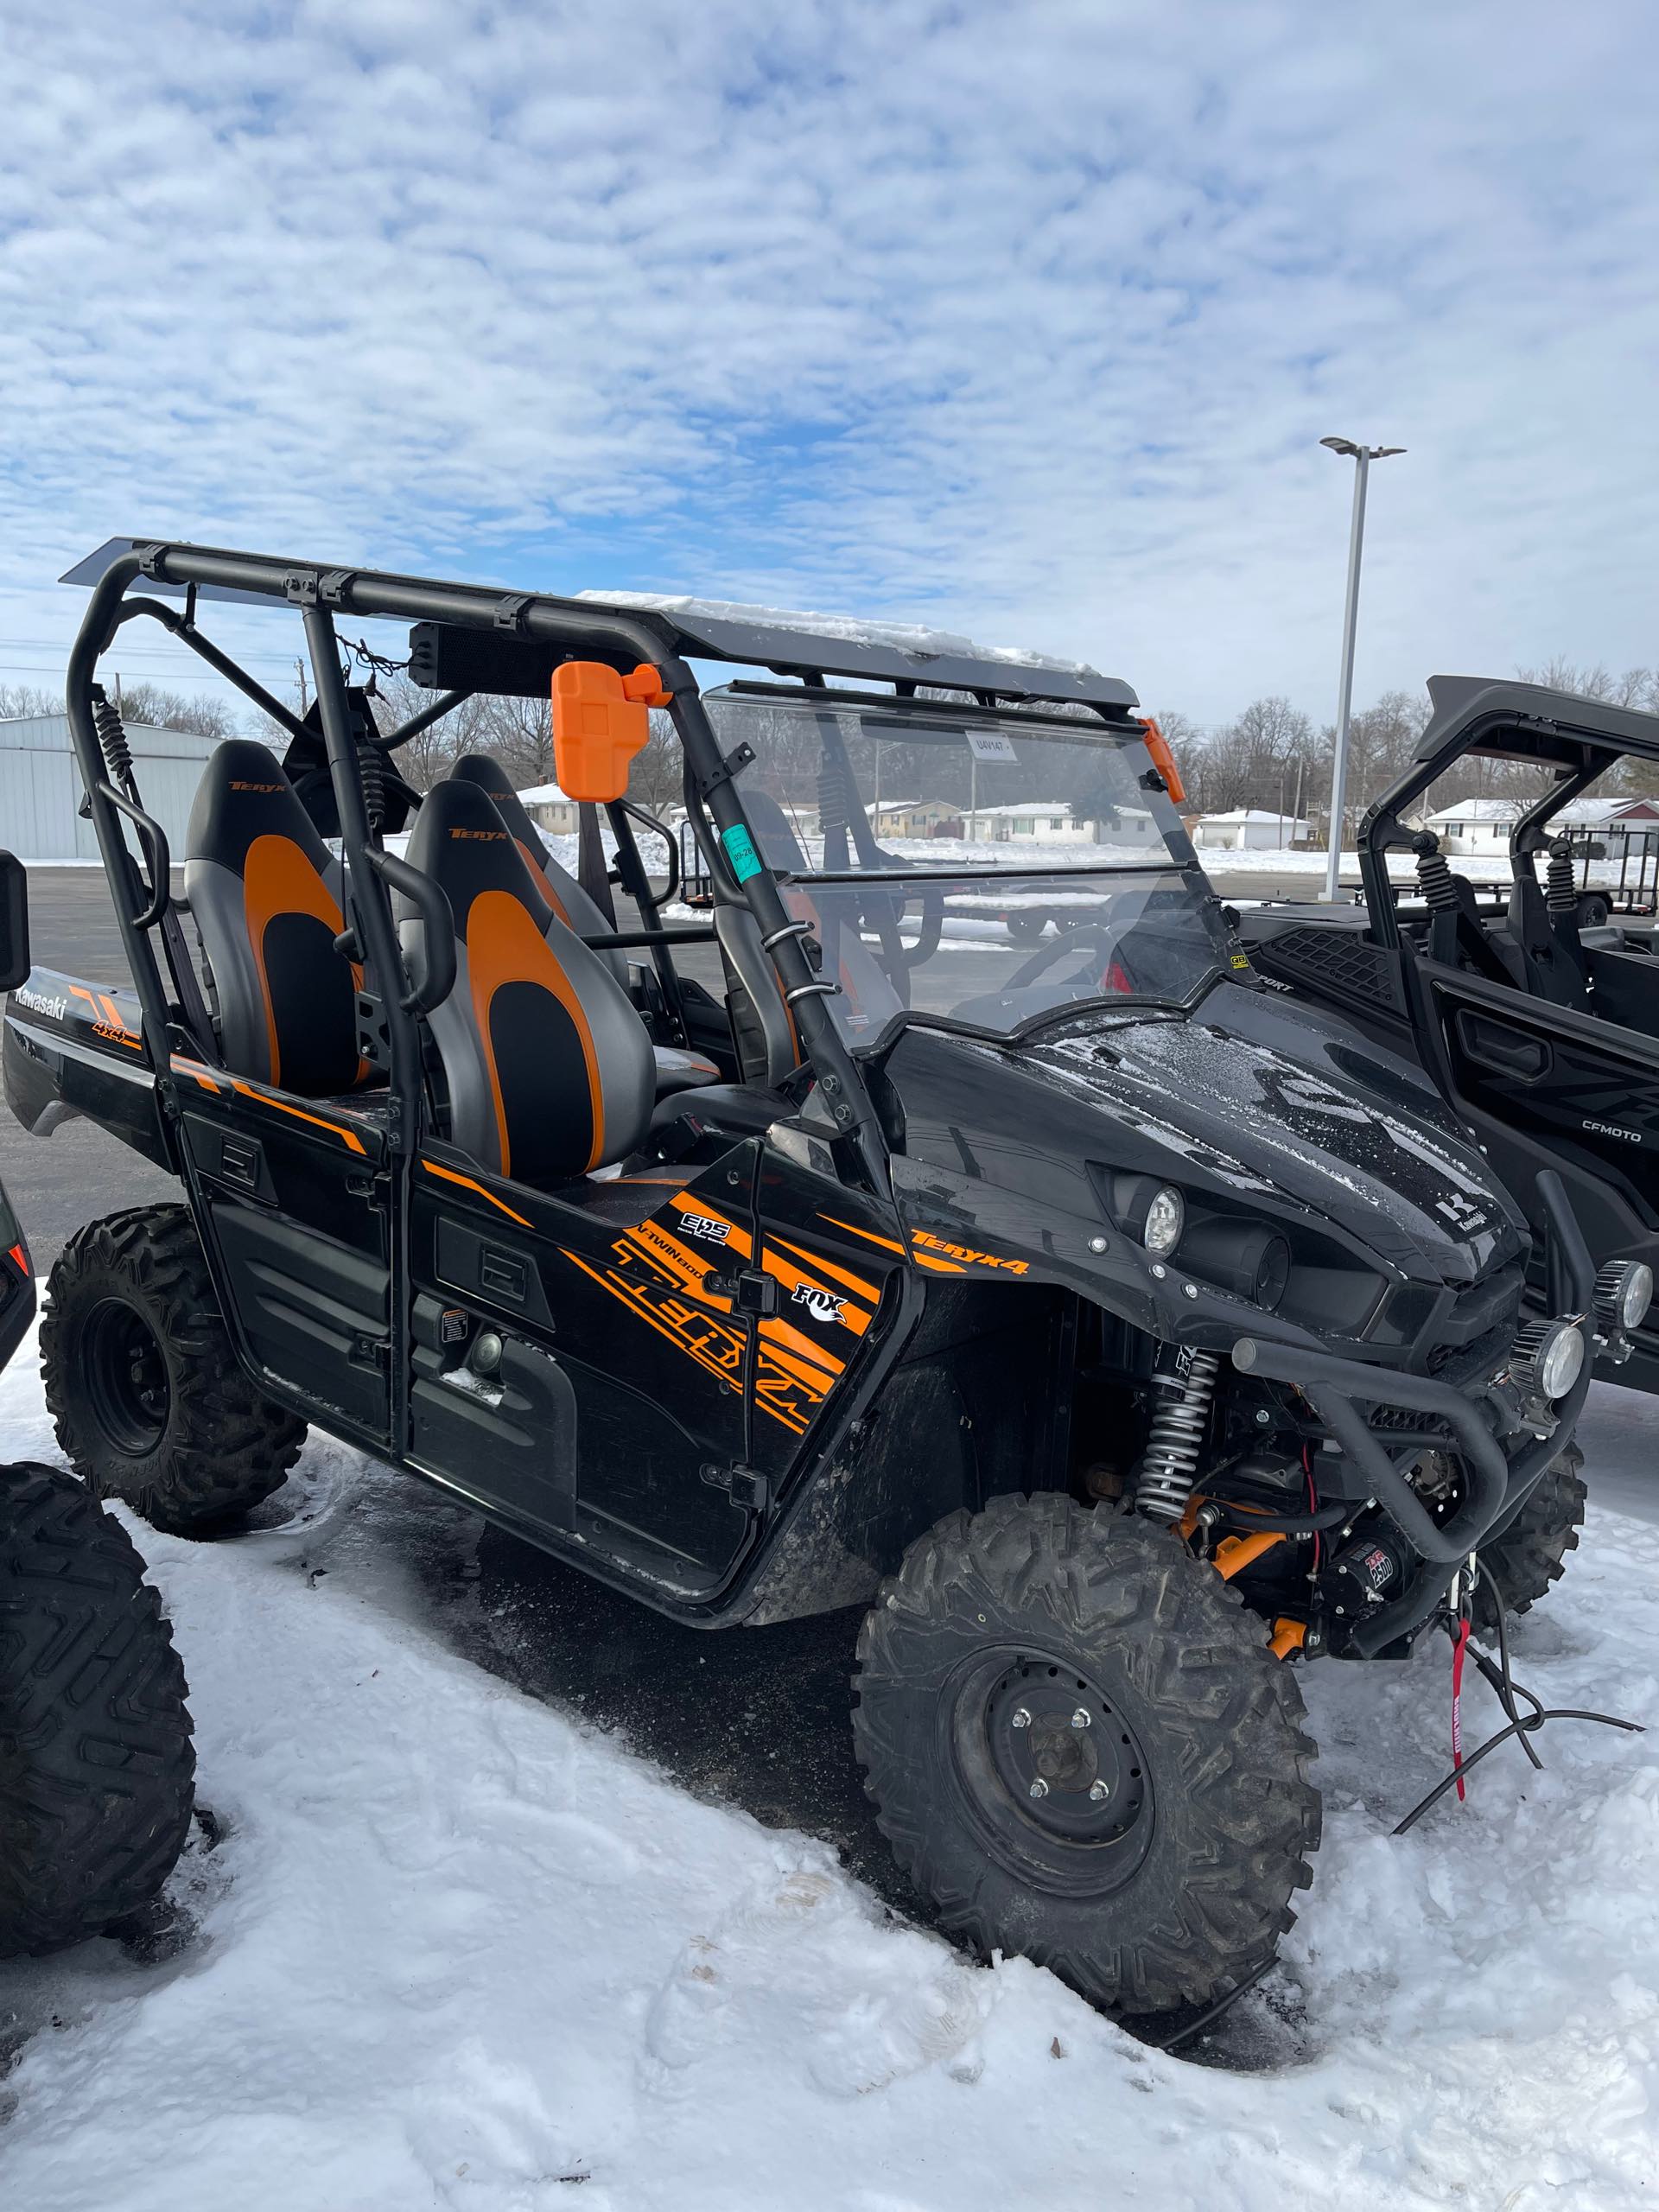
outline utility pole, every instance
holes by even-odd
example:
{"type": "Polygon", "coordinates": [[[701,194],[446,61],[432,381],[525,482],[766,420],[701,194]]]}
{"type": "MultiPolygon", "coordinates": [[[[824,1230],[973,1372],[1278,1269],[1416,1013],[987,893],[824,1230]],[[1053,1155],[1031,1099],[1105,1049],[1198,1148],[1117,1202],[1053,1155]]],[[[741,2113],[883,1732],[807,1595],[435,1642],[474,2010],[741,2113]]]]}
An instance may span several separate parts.
{"type": "Polygon", "coordinates": [[[1405,452],[1404,448],[1365,446],[1344,438],[1328,435],[1319,442],[1324,447],[1356,461],[1356,468],[1344,616],[1338,708],[1329,816],[1325,900],[1333,903],[1338,899],[1358,599],[1369,467],[1371,461],[1405,452]]]}

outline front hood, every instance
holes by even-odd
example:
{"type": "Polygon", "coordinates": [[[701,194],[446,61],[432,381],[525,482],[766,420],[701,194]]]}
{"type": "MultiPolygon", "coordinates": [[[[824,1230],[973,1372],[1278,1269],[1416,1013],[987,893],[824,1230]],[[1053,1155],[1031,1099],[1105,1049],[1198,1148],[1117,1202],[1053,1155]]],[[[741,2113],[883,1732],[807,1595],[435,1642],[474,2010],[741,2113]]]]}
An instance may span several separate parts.
{"type": "Polygon", "coordinates": [[[1465,1282],[1519,1255],[1527,1240],[1522,1218],[1421,1074],[1317,1010],[1224,981],[1186,1017],[1093,1015],[1015,1048],[1021,1060],[1071,1090],[1084,1089],[1097,1109],[1231,1189],[1332,1219],[1414,1275],[1427,1268],[1446,1281],[1465,1282]]]}

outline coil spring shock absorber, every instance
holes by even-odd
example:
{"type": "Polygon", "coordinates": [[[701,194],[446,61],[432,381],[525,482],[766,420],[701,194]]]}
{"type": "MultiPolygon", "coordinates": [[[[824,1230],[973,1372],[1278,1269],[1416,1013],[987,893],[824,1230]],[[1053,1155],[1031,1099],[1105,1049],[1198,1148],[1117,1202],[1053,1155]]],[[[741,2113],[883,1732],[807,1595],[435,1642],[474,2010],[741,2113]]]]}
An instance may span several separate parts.
{"type": "Polygon", "coordinates": [[[358,756],[366,814],[371,830],[378,833],[382,830],[386,814],[386,758],[380,747],[359,740],[358,756]]]}
{"type": "Polygon", "coordinates": [[[1576,914],[1578,897],[1569,841],[1563,837],[1556,839],[1550,846],[1547,874],[1546,902],[1548,912],[1555,918],[1576,914]]]}
{"type": "Polygon", "coordinates": [[[1220,1365],[1219,1355],[1180,1346],[1160,1345],[1152,1381],[1157,1397],[1146,1447],[1135,1475],[1134,1498],[1135,1510],[1149,1517],[1171,1522],[1180,1521],[1192,1492],[1220,1365]]]}
{"type": "Polygon", "coordinates": [[[109,699],[101,683],[91,685],[94,727],[112,780],[124,791],[128,786],[131,774],[130,748],[119,709],[109,699]]]}
{"type": "Polygon", "coordinates": [[[1427,831],[1413,841],[1418,883],[1431,912],[1456,911],[1457,899],[1453,876],[1446,858],[1433,834],[1427,831]]]}

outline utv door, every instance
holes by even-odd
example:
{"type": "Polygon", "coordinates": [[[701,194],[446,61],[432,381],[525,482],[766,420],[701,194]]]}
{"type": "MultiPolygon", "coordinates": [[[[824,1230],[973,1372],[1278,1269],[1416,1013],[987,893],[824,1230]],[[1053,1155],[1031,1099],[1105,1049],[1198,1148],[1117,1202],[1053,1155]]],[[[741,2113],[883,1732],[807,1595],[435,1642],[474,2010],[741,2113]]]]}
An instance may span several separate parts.
{"type": "MultiPolygon", "coordinates": [[[[1596,1261],[1628,1256],[1659,1260],[1659,1039],[1607,1019],[1537,1001],[1522,991],[1427,962],[1408,963],[1427,1060],[1459,1115],[1474,1126],[1500,1179],[1529,1206],[1539,1170],[1553,1166],[1562,1173],[1596,1261]]],[[[1659,1351],[1657,1340],[1643,1348],[1644,1360],[1659,1351]]],[[[1654,962],[1654,986],[1659,993],[1659,962],[1654,962]]]]}
{"type": "Polygon", "coordinates": [[[188,1062],[175,1061],[183,1151],[230,1328],[256,1371],[276,1381],[306,1411],[327,1408],[330,1425],[383,1450],[388,1443],[390,1358],[387,1176],[384,1129],[375,1111],[296,1097],[188,1062]]]}
{"type": "Polygon", "coordinates": [[[493,1177],[448,1146],[430,1143],[418,1160],[411,1211],[412,1334],[411,1458],[527,1534],[574,1541],[691,1596],[717,1587],[753,1525],[742,1475],[748,1464],[753,1330],[747,1286],[756,1141],[746,1139],[713,1166],[578,1185],[569,1200],[493,1177]],[[503,1340],[499,1370],[479,1370],[479,1338],[486,1331],[503,1340]]]}

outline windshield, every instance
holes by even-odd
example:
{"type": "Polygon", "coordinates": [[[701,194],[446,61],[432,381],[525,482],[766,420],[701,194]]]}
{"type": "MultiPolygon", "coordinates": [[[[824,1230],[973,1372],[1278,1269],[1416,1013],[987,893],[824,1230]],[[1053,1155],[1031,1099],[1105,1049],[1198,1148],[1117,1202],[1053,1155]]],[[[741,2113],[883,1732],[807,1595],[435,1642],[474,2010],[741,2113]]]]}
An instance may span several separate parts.
{"type": "Polygon", "coordinates": [[[947,1020],[1001,1034],[1096,999],[1185,1004],[1227,963],[1224,927],[1167,796],[1142,784],[1150,765],[1138,726],[963,710],[950,702],[841,704],[734,685],[704,697],[726,751],[743,741],[755,753],[737,784],[762,861],[782,875],[784,901],[823,950],[823,975],[840,986],[828,1003],[849,1045],[870,1046],[906,1015],[947,1020]]]}

